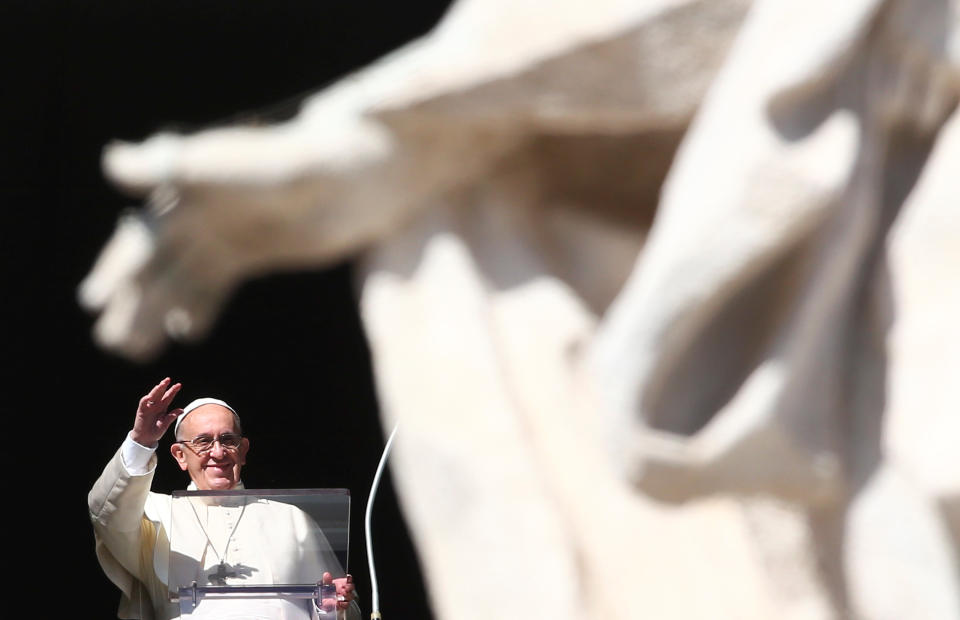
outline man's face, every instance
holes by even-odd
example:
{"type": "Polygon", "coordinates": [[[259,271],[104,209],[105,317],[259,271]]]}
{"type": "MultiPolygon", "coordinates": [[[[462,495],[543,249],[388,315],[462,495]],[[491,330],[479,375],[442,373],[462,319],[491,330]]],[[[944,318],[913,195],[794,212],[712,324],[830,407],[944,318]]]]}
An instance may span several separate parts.
{"type": "MultiPolygon", "coordinates": [[[[219,441],[214,442],[209,452],[199,456],[189,444],[176,443],[171,446],[171,452],[182,470],[187,471],[199,490],[230,490],[240,481],[240,471],[245,459],[249,446],[248,440],[243,438],[236,450],[225,449],[219,441]]],[[[201,435],[218,438],[225,433],[236,433],[233,414],[230,410],[215,404],[208,404],[193,410],[182,422],[179,435],[181,439],[189,441],[201,435]]]]}

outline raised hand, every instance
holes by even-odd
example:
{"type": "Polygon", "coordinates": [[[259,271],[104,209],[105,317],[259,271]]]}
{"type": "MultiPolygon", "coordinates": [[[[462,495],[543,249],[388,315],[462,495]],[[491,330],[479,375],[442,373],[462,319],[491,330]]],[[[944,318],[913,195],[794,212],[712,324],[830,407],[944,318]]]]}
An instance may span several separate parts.
{"type": "Polygon", "coordinates": [[[181,383],[172,384],[169,377],[162,380],[140,399],[137,410],[135,420],[131,434],[131,438],[138,443],[145,446],[152,446],[157,443],[169,427],[183,410],[179,408],[168,411],[170,404],[181,388],[181,383]]]}

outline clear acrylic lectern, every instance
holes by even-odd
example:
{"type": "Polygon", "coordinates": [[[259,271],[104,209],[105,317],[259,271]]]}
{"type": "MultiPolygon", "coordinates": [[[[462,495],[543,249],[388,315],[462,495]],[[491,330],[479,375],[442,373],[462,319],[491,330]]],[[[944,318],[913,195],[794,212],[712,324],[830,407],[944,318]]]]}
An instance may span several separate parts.
{"type": "Polygon", "coordinates": [[[350,496],[347,489],[299,489],[286,490],[178,491],[172,494],[169,540],[168,582],[172,602],[178,602],[182,619],[198,620],[204,618],[267,618],[287,620],[336,618],[334,586],[321,586],[324,571],[334,578],[344,577],[348,567],[350,496]]]}

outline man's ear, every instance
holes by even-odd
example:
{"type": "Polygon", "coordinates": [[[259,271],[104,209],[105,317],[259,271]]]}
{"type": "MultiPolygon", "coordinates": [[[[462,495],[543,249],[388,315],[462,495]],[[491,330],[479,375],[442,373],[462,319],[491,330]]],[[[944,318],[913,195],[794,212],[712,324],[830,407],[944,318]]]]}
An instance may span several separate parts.
{"type": "Polygon", "coordinates": [[[241,439],[240,445],[238,449],[239,460],[239,464],[244,465],[246,464],[246,456],[249,449],[249,440],[245,437],[241,439]]]}
{"type": "Polygon", "coordinates": [[[170,450],[173,457],[177,462],[182,471],[187,471],[187,458],[182,444],[174,443],[170,446],[170,450]]]}

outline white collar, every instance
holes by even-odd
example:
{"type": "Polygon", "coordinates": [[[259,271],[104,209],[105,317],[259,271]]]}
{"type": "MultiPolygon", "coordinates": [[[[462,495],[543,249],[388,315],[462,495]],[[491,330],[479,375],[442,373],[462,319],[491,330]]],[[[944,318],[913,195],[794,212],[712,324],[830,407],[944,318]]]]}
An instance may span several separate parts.
{"type": "MultiPolygon", "coordinates": [[[[241,491],[246,489],[241,479],[232,489],[228,491],[242,490],[241,491]]],[[[199,490],[194,481],[191,481],[188,485],[186,490],[191,491],[195,491],[199,490]]]]}

